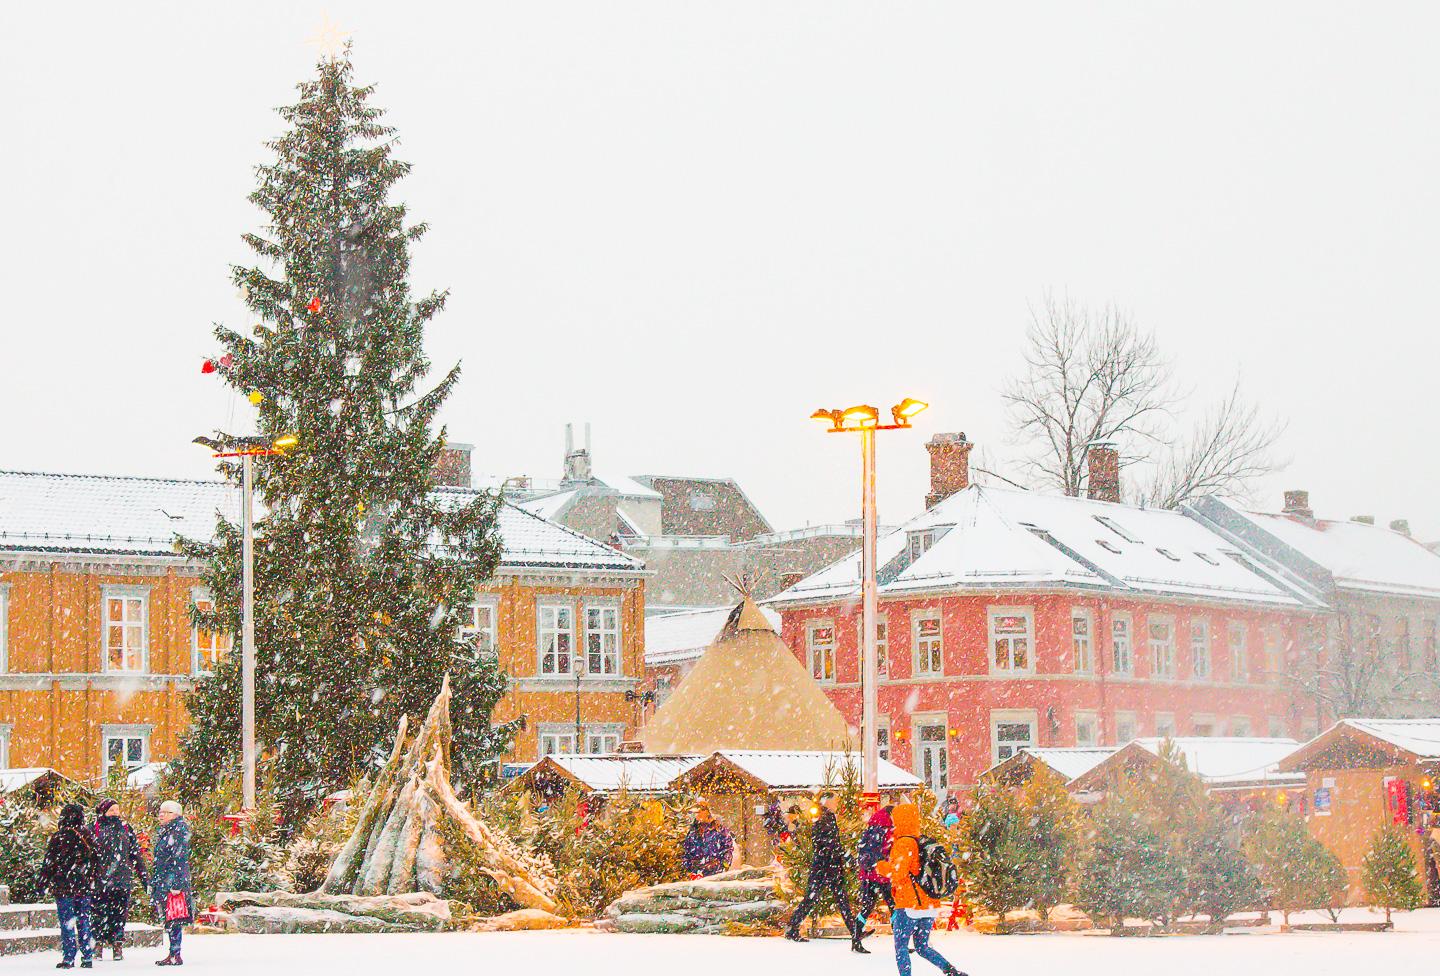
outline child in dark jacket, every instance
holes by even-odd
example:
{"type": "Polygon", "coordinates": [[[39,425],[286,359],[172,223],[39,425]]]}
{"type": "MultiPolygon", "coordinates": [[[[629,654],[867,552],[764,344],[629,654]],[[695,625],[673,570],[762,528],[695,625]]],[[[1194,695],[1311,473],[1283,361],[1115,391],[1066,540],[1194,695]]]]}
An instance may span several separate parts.
{"type": "Polygon", "coordinates": [[[90,900],[95,878],[96,849],[93,838],[84,825],[84,810],[79,804],[67,804],[61,811],[56,831],[48,841],[39,879],[42,887],[51,891],[55,899],[61,934],[62,960],[56,968],[73,969],[78,949],[82,968],[92,968],[93,947],[90,929],[90,900]]]}

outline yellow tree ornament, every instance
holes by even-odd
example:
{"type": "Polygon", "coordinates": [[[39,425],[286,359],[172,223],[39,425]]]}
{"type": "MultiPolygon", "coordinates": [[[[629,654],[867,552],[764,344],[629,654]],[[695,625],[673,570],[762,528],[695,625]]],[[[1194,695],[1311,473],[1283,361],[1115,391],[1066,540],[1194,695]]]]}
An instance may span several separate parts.
{"type": "Polygon", "coordinates": [[[264,395],[257,390],[249,392],[248,399],[251,404],[258,407],[264,400],[264,395]]]}

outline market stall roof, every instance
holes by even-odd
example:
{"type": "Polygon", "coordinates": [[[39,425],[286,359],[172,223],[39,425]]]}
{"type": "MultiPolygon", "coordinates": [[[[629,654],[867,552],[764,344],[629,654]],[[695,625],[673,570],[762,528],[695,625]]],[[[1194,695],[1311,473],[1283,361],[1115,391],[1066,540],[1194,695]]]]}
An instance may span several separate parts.
{"type": "Polygon", "coordinates": [[[40,789],[46,786],[64,784],[88,790],[85,786],[49,767],[18,768],[0,769],[0,794],[8,795],[30,788],[40,789]]]}
{"type": "MultiPolygon", "coordinates": [[[[1179,751],[1188,770],[1194,773],[1212,790],[1227,790],[1302,785],[1305,776],[1281,770],[1280,763],[1300,745],[1295,739],[1260,737],[1183,737],[1170,740],[1179,751]]],[[[1160,738],[1143,738],[1134,740],[1071,782],[1070,789],[1075,792],[1089,792],[1103,789],[1109,777],[1122,770],[1135,769],[1158,762],[1162,744],[1167,740],[1160,738]]]]}
{"type": "Polygon", "coordinates": [[[718,635],[674,693],[659,708],[639,734],[647,752],[654,754],[708,754],[718,749],[832,749],[844,747],[853,737],[846,721],[805,667],[783,642],[764,613],[748,597],[732,609],[718,635]]]}
{"type": "MultiPolygon", "coordinates": [[[[852,752],[821,750],[796,751],[778,750],[719,750],[677,778],[672,785],[678,790],[701,792],[705,784],[720,782],[746,786],[757,792],[811,791],[839,786],[848,772],[859,778],[860,757],[852,752]]],[[[919,777],[882,758],[879,763],[879,788],[883,791],[900,791],[916,789],[923,785],[919,777]]]]}
{"type": "MultiPolygon", "coordinates": [[[[653,615],[645,618],[645,657],[647,666],[675,665],[698,660],[709,646],[714,643],[733,611],[731,606],[718,607],[653,615]]],[[[777,632],[780,626],[780,615],[772,610],[761,608],[761,612],[777,632]]]]}
{"type": "Polygon", "coordinates": [[[1440,718],[1404,719],[1380,719],[1354,718],[1339,721],[1314,739],[1290,753],[1280,764],[1282,770],[1298,772],[1323,768],[1374,768],[1415,763],[1440,762],[1440,718]]]}
{"type": "Polygon", "coordinates": [[[614,793],[623,789],[629,792],[649,794],[668,792],[674,779],[702,761],[703,756],[685,755],[614,754],[601,756],[581,755],[548,755],[506,784],[505,789],[515,791],[534,789],[549,779],[569,784],[589,793],[614,793]]]}
{"type": "Polygon", "coordinates": [[[1018,785],[1031,780],[1037,767],[1046,767],[1067,783],[1084,774],[1117,752],[1120,747],[1112,746],[1057,748],[1025,748],[985,771],[980,778],[1008,785],[1018,785]]]}

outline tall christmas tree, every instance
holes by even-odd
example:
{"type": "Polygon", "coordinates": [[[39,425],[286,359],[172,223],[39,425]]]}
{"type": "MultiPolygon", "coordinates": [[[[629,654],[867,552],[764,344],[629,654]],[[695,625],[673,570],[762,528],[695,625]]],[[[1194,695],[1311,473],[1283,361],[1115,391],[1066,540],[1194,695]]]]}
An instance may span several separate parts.
{"type": "MultiPolygon", "coordinates": [[[[321,59],[315,77],[299,85],[300,101],[279,111],[289,130],[270,144],[275,160],[258,167],[258,187],[249,197],[269,219],[261,232],[243,238],[260,260],[258,267],[232,267],[232,277],[258,323],[246,334],[219,325],[214,332],[226,354],[213,361],[221,378],[257,406],[256,431],[267,438],[295,435],[299,445],[284,456],[257,459],[255,484],[262,510],[255,549],[256,737],[274,760],[276,790],[290,809],[343,785],[380,758],[401,714],[423,717],[448,671],[454,692],[456,777],[463,783],[502,748],[512,730],[490,726],[491,710],[505,689],[495,659],[481,656],[457,636],[477,582],[491,576],[500,556],[495,498],[450,492],[442,502],[432,491],[432,466],[444,445],[433,419],[459,378],[458,364],[428,391],[416,391],[431,368],[422,347],[425,326],[445,304],[446,293],[411,296],[409,246],[425,232],[390,195],[410,165],[393,158],[394,135],[370,100],[373,88],[354,86],[348,47],[342,56],[321,59]]],[[[206,790],[235,763],[240,744],[240,654],[231,654],[189,699],[192,721],[176,770],[183,788],[206,790]]],[[[240,529],[221,521],[214,541],[183,540],[183,551],[205,564],[204,581],[216,598],[213,614],[196,614],[197,625],[241,632],[240,529]]],[[[221,466],[235,480],[238,466],[221,466]]]]}

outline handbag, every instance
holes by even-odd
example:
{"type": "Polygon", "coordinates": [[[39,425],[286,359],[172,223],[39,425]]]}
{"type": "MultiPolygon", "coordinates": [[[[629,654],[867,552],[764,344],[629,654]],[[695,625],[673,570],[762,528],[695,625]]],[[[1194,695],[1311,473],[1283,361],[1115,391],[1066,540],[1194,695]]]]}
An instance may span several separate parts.
{"type": "Polygon", "coordinates": [[[164,911],[166,922],[173,922],[187,920],[191,917],[187,898],[184,892],[176,890],[170,890],[165,901],[164,911]]]}

